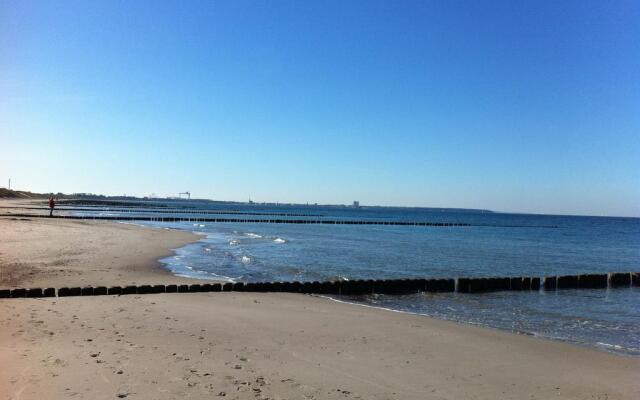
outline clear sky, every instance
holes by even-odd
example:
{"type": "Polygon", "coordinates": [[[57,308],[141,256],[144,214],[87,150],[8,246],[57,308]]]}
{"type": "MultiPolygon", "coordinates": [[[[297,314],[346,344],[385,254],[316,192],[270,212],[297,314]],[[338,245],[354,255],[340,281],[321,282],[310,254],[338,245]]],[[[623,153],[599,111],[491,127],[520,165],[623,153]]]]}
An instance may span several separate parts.
{"type": "Polygon", "coordinates": [[[0,185],[12,178],[14,188],[43,192],[89,192],[109,194],[173,195],[189,189],[194,197],[227,200],[340,203],[482,208],[521,212],[640,216],[640,1],[625,1],[289,1],[54,1],[50,2],[2,0],[0,10],[0,185]]]}

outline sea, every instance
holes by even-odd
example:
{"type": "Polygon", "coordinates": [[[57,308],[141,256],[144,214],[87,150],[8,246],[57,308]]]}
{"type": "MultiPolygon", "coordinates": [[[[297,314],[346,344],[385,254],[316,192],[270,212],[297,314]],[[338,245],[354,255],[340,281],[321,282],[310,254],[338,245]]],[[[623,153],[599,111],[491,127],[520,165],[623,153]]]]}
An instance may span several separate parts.
{"type": "MultiPolygon", "coordinates": [[[[235,204],[177,200],[173,201],[140,203],[135,207],[85,207],[74,211],[75,215],[184,217],[192,219],[183,222],[127,221],[152,227],[192,231],[202,236],[198,242],[176,249],[175,254],[162,260],[167,269],[179,276],[230,282],[350,280],[354,279],[548,276],[595,273],[640,271],[640,218],[513,214],[474,210],[407,208],[235,204]],[[462,226],[352,225],[340,224],[280,224],[253,222],[201,222],[197,218],[226,218],[260,220],[285,219],[323,221],[441,222],[469,224],[462,226]]],[[[628,356],[640,356],[640,287],[468,294],[458,293],[427,293],[397,295],[333,296],[337,300],[563,341],[628,356]]]]}

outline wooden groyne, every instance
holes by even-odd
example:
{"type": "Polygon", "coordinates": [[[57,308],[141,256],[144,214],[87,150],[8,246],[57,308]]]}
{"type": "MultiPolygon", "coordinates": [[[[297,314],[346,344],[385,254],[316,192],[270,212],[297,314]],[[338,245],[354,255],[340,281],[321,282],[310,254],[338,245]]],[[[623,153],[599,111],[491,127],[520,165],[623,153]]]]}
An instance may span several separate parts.
{"type": "Polygon", "coordinates": [[[375,280],[354,280],[314,282],[241,282],[185,284],[179,285],[172,284],[115,286],[43,288],[26,288],[0,289],[0,298],[25,298],[87,296],[144,294],[177,293],[228,292],[279,292],[330,295],[355,295],[384,294],[397,295],[426,292],[433,293],[450,293],[454,292],[467,294],[503,291],[531,291],[544,292],[568,289],[611,289],[640,286],[640,272],[626,272],[624,273],[589,274],[568,276],[528,277],[459,278],[443,279],[397,279],[375,280]]]}
{"type": "MultiPolygon", "coordinates": [[[[59,214],[51,216],[42,214],[6,213],[0,215],[0,217],[27,218],[54,218],[63,219],[86,220],[131,221],[163,222],[216,223],[245,223],[296,224],[325,225],[373,225],[406,226],[451,227],[477,227],[512,228],[533,228],[554,229],[560,227],[553,225],[509,225],[451,222],[409,221],[367,220],[359,220],[299,219],[277,218],[226,218],[192,217],[138,216],[111,216],[89,215],[63,215],[59,214]]],[[[57,210],[57,212],[65,210],[57,210]]]]}
{"type": "Polygon", "coordinates": [[[259,223],[282,224],[305,224],[328,225],[386,225],[409,226],[453,227],[464,227],[473,226],[472,224],[464,223],[438,222],[392,221],[352,220],[299,219],[294,219],[272,218],[267,219],[241,218],[220,218],[194,217],[134,216],[90,216],[68,215],[55,215],[51,216],[39,214],[16,214],[0,214],[0,217],[29,218],[49,218],[81,220],[133,221],[161,222],[220,223],[259,223]]]}

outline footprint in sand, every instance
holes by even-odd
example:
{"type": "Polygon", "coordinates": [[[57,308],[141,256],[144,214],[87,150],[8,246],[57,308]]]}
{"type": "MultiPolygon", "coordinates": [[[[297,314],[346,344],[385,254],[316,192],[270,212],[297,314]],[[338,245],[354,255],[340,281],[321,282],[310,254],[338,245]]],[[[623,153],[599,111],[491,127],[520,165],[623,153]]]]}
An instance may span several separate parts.
{"type": "Polygon", "coordinates": [[[265,386],[270,384],[270,381],[265,378],[261,376],[259,376],[258,378],[257,376],[255,383],[260,386],[265,386]]]}

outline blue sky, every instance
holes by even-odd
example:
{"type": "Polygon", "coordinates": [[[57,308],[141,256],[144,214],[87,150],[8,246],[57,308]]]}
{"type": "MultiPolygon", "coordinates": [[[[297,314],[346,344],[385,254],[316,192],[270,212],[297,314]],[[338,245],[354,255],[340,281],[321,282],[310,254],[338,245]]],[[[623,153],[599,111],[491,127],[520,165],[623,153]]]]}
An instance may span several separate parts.
{"type": "Polygon", "coordinates": [[[320,1],[50,2],[4,0],[0,7],[0,185],[10,178],[16,188],[42,192],[84,192],[143,195],[173,195],[189,189],[195,197],[228,200],[339,203],[483,208],[521,212],[640,216],[640,3],[636,1],[485,1],[320,1]]]}

